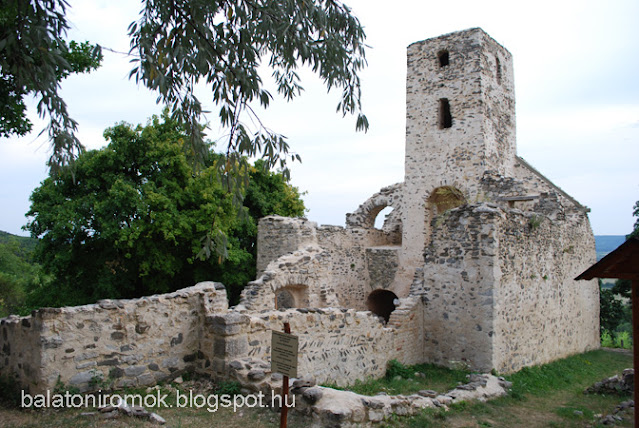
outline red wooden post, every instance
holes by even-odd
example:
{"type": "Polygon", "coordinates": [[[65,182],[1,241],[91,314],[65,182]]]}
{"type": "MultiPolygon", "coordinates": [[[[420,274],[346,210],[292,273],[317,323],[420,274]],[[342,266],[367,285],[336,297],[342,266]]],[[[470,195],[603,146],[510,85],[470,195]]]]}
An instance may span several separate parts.
{"type": "MultiPolygon", "coordinates": [[[[282,395],[282,402],[280,422],[280,428],[287,428],[287,420],[288,410],[287,399],[289,391],[289,376],[283,376],[282,395]]],[[[284,333],[290,334],[291,333],[290,329],[290,325],[287,321],[284,324],[284,333]]]]}
{"type": "Polygon", "coordinates": [[[634,377],[634,399],[635,403],[634,412],[634,427],[639,428],[639,413],[637,410],[637,400],[639,397],[639,381],[638,377],[639,373],[637,371],[639,368],[639,347],[636,345],[639,340],[639,290],[637,289],[639,286],[639,280],[633,280],[631,288],[632,314],[633,349],[633,367],[635,372],[634,377]]]}

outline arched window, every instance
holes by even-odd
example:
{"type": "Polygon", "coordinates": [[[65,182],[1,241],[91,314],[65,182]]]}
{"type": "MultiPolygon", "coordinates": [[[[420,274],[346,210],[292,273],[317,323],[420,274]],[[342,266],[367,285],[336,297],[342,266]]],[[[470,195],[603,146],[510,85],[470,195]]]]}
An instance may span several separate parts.
{"type": "Polygon", "coordinates": [[[381,230],[387,217],[393,210],[393,208],[389,206],[386,206],[378,212],[375,218],[374,223],[374,227],[381,230]]]}

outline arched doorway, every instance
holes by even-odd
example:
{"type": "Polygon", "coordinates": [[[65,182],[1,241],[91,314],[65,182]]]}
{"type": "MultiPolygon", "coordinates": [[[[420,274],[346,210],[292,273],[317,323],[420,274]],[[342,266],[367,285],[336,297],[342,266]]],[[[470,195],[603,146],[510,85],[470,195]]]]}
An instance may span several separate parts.
{"type": "Polygon", "coordinates": [[[396,294],[391,291],[382,289],[377,289],[370,293],[367,299],[366,304],[368,309],[375,314],[384,318],[385,322],[389,321],[391,313],[395,310],[398,298],[396,294]]]}

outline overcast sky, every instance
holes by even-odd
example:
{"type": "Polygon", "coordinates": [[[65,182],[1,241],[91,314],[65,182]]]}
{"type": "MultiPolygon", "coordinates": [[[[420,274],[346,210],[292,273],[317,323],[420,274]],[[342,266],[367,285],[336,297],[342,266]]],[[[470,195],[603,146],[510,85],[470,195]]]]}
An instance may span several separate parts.
{"type": "MultiPolygon", "coordinates": [[[[292,150],[302,156],[303,163],[292,165],[292,183],[307,193],[308,218],[321,224],[343,225],[345,216],[382,187],[403,181],[404,165],[406,47],[413,42],[472,27],[481,27],[513,54],[517,108],[517,153],[583,204],[591,208],[590,218],[595,235],[628,234],[633,226],[632,207],[639,198],[639,52],[639,3],[635,0],[560,0],[531,2],[459,0],[435,1],[396,0],[392,2],[354,0],[347,1],[366,29],[369,67],[362,73],[364,107],[371,126],[368,133],[355,133],[355,119],[334,113],[340,93],[327,93],[317,78],[305,74],[305,94],[292,103],[277,103],[263,115],[271,128],[288,136],[292,150]]],[[[102,132],[117,122],[146,123],[148,117],[162,110],[155,103],[156,96],[128,80],[129,58],[106,51],[102,68],[92,74],[69,77],[62,85],[62,93],[74,118],[79,122],[79,137],[88,149],[105,145],[102,132]]],[[[31,193],[47,175],[48,142],[36,132],[24,138],[0,139],[0,230],[22,235],[31,193]]],[[[68,17],[73,27],[69,37],[79,41],[87,40],[118,51],[128,51],[127,25],[136,18],[141,4],[128,0],[72,0],[68,17]]],[[[45,125],[30,111],[37,131],[45,125]]],[[[221,130],[214,127],[208,134],[214,140],[221,130]]]]}

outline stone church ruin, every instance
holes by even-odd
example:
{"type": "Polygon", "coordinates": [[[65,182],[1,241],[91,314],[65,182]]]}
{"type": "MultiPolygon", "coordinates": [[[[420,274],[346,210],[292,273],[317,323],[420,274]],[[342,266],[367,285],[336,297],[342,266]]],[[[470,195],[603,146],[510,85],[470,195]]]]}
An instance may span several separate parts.
{"type": "Polygon", "coordinates": [[[14,377],[19,384],[33,393],[53,388],[58,380],[86,391],[95,375],[111,379],[117,387],[151,385],[189,370],[242,380],[261,388],[272,379],[269,363],[271,329],[281,330],[284,320],[300,338],[299,373],[317,381],[342,385],[372,376],[382,376],[391,358],[408,365],[426,362],[443,365],[464,364],[474,370],[508,372],[599,347],[599,293],[596,281],[576,283],[573,279],[595,261],[594,239],[585,208],[516,154],[513,66],[511,54],[477,27],[415,43],[408,47],[405,173],[404,181],[381,189],[346,217],[346,227],[322,226],[302,218],[267,217],[259,221],[257,279],[245,286],[239,306],[229,308],[223,284],[204,283],[169,294],[130,300],[105,300],[92,305],[35,311],[31,316],[3,318],[0,327],[0,374],[14,377]],[[375,218],[386,207],[392,208],[381,228],[375,228],[375,218]]]}

